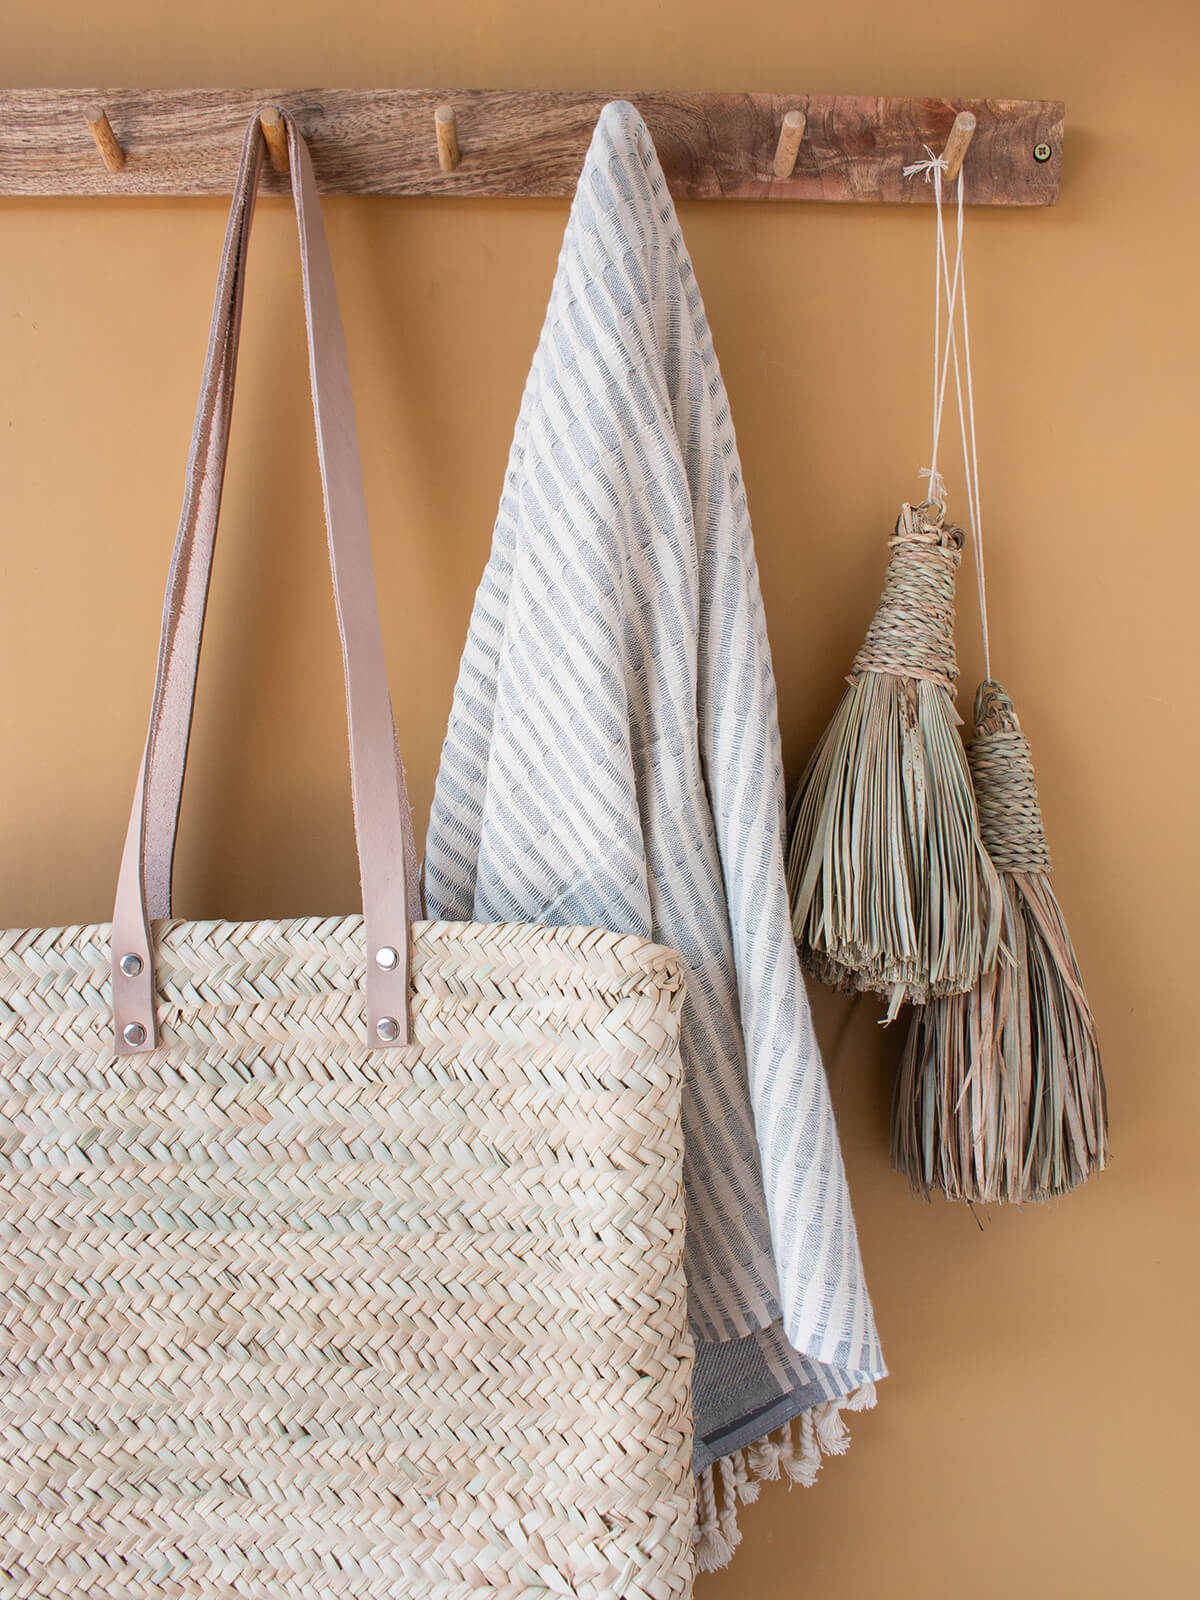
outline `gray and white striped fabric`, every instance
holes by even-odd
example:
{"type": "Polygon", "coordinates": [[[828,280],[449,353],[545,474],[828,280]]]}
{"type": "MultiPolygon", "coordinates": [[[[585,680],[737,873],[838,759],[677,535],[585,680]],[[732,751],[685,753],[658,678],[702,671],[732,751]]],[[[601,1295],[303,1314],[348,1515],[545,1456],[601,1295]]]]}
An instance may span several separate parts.
{"type": "Polygon", "coordinates": [[[662,170],[643,119],[629,102],[612,102],[601,112],[574,199],[542,333],[522,400],[489,560],[478,591],[442,756],[427,842],[425,883],[429,914],[439,918],[593,925],[652,938],[680,951],[689,976],[683,1025],[689,1305],[698,1350],[694,1391],[698,1470],[812,1406],[862,1390],[885,1371],[864,1277],[829,1093],[791,936],[783,857],[784,789],[774,683],[748,512],[729,408],[697,285],[662,170]]]}

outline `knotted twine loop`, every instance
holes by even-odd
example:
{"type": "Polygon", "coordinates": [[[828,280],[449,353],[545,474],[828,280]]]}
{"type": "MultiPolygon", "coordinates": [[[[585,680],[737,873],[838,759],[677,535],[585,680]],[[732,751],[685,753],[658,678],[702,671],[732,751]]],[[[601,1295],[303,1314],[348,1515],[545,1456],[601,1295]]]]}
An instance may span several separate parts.
{"type": "Polygon", "coordinates": [[[920,679],[940,684],[952,698],[958,678],[954,639],[954,589],[964,541],[963,529],[944,522],[944,507],[932,501],[902,507],[894,536],[889,542],[890,556],[881,600],[853,665],[850,682],[867,670],[920,679]]]}
{"type": "Polygon", "coordinates": [[[989,680],[978,687],[975,708],[976,731],[967,751],[976,796],[981,837],[994,865],[1001,871],[1045,874],[1052,868],[1041,815],[1029,742],[1021,729],[1010,697],[1000,684],[989,680]]]}

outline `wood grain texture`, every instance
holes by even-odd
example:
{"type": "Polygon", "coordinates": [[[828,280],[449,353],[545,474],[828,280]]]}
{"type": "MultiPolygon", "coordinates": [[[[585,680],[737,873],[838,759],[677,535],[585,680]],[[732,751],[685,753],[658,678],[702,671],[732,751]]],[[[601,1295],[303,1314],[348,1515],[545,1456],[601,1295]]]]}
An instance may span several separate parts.
{"type": "Polygon", "coordinates": [[[976,130],[976,119],[970,111],[963,111],[958,113],[945,146],[942,152],[946,165],[944,174],[946,182],[952,182],[957,179],[976,130]]]}
{"type": "MultiPolygon", "coordinates": [[[[958,111],[971,111],[979,123],[965,161],[967,201],[974,204],[1043,205],[1058,199],[1064,110],[1061,102],[785,95],[761,93],[572,92],[448,89],[101,89],[0,88],[0,195],[201,195],[230,193],[245,122],[253,112],[273,103],[291,110],[310,145],[318,184],[325,193],[472,196],[568,196],[573,192],[597,114],[612,98],[630,99],[646,118],[674,197],[929,204],[932,186],[903,176],[903,165],[922,159],[925,146],[942,151],[958,111]],[[107,172],[88,131],[84,110],[101,104],[128,159],[120,173],[107,172]],[[778,180],[772,169],[785,113],[802,110],[807,121],[792,175],[778,180]],[[443,102],[455,109],[460,162],[452,173],[440,168],[433,112],[443,102]],[[1048,144],[1051,158],[1039,163],[1033,151],[1048,144]]],[[[263,190],[282,193],[285,179],[268,171],[263,190]]]]}
{"type": "Polygon", "coordinates": [[[282,115],[277,107],[272,106],[264,110],[259,117],[271,164],[275,171],[286,174],[289,170],[289,159],[286,130],[282,115]]]}
{"type": "Polygon", "coordinates": [[[793,109],[784,115],[773,166],[773,176],[778,179],[786,179],[792,175],[799,152],[805,126],[805,116],[803,112],[793,109]]]}
{"type": "Polygon", "coordinates": [[[84,118],[99,153],[107,169],[111,172],[121,171],[125,162],[125,153],[116,138],[103,108],[97,105],[93,105],[85,109],[84,118]]]}
{"type": "Polygon", "coordinates": [[[457,137],[456,114],[453,107],[448,105],[440,105],[435,113],[435,130],[438,149],[439,167],[444,172],[451,172],[457,169],[460,161],[460,154],[457,137]]]}

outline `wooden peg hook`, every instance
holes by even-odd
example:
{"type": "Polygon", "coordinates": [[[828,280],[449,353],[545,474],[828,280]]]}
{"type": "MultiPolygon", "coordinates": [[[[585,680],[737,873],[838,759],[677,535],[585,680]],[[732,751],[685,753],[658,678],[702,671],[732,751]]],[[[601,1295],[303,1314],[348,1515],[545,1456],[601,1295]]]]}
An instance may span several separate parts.
{"type": "Polygon", "coordinates": [[[116,137],[103,107],[94,103],[86,108],[84,114],[87,125],[99,152],[108,170],[112,172],[120,171],[125,164],[126,154],[116,137]]]}
{"type": "Polygon", "coordinates": [[[434,115],[439,165],[442,171],[449,172],[456,169],[460,161],[460,152],[457,137],[456,114],[454,108],[448,104],[443,104],[437,107],[434,115]]]}
{"type": "Polygon", "coordinates": [[[798,110],[791,110],[784,115],[773,164],[775,178],[785,179],[791,176],[794,169],[806,125],[805,113],[798,110]]]}
{"type": "Polygon", "coordinates": [[[944,182],[949,183],[958,178],[964,158],[977,126],[977,119],[973,113],[964,111],[957,115],[943,152],[945,166],[942,176],[944,182]]]}
{"type": "Polygon", "coordinates": [[[273,169],[281,173],[288,173],[289,163],[286,129],[281,112],[278,107],[267,107],[260,115],[259,120],[273,169]]]}

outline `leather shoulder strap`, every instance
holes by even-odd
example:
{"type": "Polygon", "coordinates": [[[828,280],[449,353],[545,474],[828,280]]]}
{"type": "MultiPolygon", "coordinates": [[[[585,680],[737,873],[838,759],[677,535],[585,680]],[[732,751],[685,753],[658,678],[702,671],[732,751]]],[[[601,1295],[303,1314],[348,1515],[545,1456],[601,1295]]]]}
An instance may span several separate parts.
{"type": "MultiPolygon", "coordinates": [[[[408,920],[421,911],[415,842],[387,684],[349,372],[332,268],[309,152],[290,115],[284,113],[299,233],[312,389],[333,581],[346,681],[354,810],[362,883],[365,931],[367,1043],[383,1047],[408,1042],[408,920]]],[[[170,914],[170,877],[228,443],[250,228],[265,148],[257,113],[247,128],[226,234],[177,537],[168,580],[150,724],[123,856],[113,921],[112,963],[116,1052],[151,1050],[157,1041],[150,920],[170,914]]]]}

